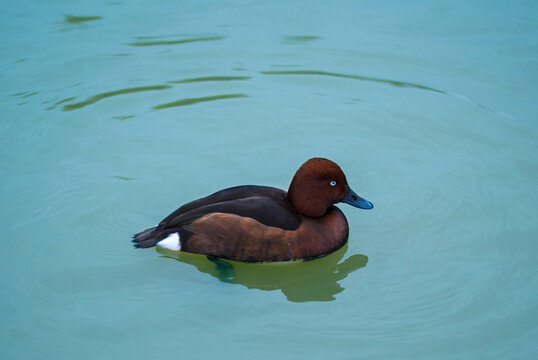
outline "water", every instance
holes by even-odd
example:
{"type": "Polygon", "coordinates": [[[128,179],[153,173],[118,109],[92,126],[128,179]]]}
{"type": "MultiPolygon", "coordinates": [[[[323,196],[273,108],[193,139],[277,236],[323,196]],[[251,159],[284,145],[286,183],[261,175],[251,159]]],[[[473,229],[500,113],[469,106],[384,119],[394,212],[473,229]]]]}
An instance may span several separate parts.
{"type": "Polygon", "coordinates": [[[2,223],[0,262],[0,357],[4,359],[119,358],[340,359],[417,358],[528,359],[538,356],[538,312],[537,240],[538,228],[538,155],[537,102],[538,8],[533,1],[498,2],[322,2],[172,1],[88,2],[23,0],[1,4],[0,137],[0,218],[2,223]],[[311,262],[273,265],[215,264],[202,257],[131,249],[130,235],[157,222],[182,203],[226,187],[243,184],[262,184],[286,188],[296,168],[310,156],[325,156],[341,164],[353,189],[376,205],[368,212],[341,205],[350,223],[350,244],[329,257],[311,262]]]}

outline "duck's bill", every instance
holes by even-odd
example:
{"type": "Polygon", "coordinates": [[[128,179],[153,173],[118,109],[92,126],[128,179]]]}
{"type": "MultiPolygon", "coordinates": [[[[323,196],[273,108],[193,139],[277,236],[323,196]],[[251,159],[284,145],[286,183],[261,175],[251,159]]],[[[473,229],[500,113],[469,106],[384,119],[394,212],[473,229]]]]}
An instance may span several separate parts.
{"type": "Polygon", "coordinates": [[[369,201],[363,198],[358,195],[348,186],[348,190],[346,195],[345,196],[342,200],[342,202],[346,203],[355,207],[357,207],[363,209],[371,209],[373,208],[373,204],[369,201]]]}

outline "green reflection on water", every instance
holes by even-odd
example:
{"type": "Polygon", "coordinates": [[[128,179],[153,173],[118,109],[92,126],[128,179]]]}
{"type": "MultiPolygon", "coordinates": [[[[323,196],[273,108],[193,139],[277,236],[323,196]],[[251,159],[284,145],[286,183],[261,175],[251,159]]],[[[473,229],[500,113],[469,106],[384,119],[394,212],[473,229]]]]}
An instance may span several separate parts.
{"type": "Polygon", "coordinates": [[[170,40],[148,41],[137,41],[133,43],[129,43],[128,45],[133,46],[152,46],[169,45],[173,45],[189,43],[196,42],[209,41],[220,40],[226,38],[223,36],[214,36],[210,37],[193,38],[178,40],[170,40]]]}
{"type": "Polygon", "coordinates": [[[206,273],[226,283],[242,285],[250,289],[258,289],[268,291],[281,290],[288,300],[292,302],[325,301],[335,300],[335,295],[345,290],[339,283],[352,272],[366,266],[369,258],[365,255],[359,254],[352,255],[342,262],[340,262],[347,250],[347,244],[337,251],[322,258],[306,261],[295,261],[291,262],[255,264],[224,260],[220,259],[210,260],[206,256],[180,252],[173,252],[156,246],[156,251],[164,257],[174,259],[180,262],[193,265],[201,272],[206,273]]]}
{"type": "Polygon", "coordinates": [[[112,119],[119,120],[124,120],[129,119],[134,117],[136,115],[127,115],[123,116],[113,116],[112,119]]]}
{"type": "Polygon", "coordinates": [[[243,94],[223,94],[225,95],[209,96],[208,97],[190,98],[182,99],[177,101],[161,104],[154,107],[153,106],[153,110],[159,110],[172,107],[177,107],[182,106],[193,105],[198,103],[218,100],[236,98],[245,98],[250,96],[243,94]]]}
{"type": "Polygon", "coordinates": [[[132,178],[124,176],[112,176],[113,178],[125,181],[130,181],[135,179],[133,178],[132,178]]]}
{"type": "Polygon", "coordinates": [[[85,22],[99,20],[103,18],[100,16],[79,16],[65,15],[64,21],[65,23],[76,24],[84,23],[85,22]]]}
{"type": "Polygon", "coordinates": [[[211,77],[206,77],[190,78],[179,80],[173,81],[169,81],[169,83],[179,84],[186,83],[204,82],[219,81],[229,81],[244,80],[248,80],[252,78],[249,76],[209,76],[211,77]]]}
{"type": "Polygon", "coordinates": [[[295,43],[302,43],[320,39],[320,37],[318,36],[312,36],[304,35],[302,36],[287,36],[283,38],[283,42],[292,44],[295,43]]]}
{"type": "Polygon", "coordinates": [[[365,81],[384,83],[399,87],[405,87],[422,89],[440,93],[445,94],[445,92],[440,90],[429,87],[422,85],[410,82],[400,81],[378,78],[356,75],[341,74],[337,73],[321,71],[309,70],[291,70],[289,71],[260,71],[261,74],[270,75],[306,75],[329,76],[334,77],[351,79],[365,81]]]}
{"type": "Polygon", "coordinates": [[[56,106],[64,103],[67,102],[74,100],[77,97],[70,97],[59,101],[54,104],[55,106],[56,104],[56,106]]]}
{"type": "Polygon", "coordinates": [[[58,101],[51,106],[47,107],[46,110],[52,110],[56,108],[57,106],[70,101],[74,100],[77,97],[71,97],[58,101]]]}
{"type": "Polygon", "coordinates": [[[69,111],[77,109],[82,108],[88,105],[93,104],[103,99],[119,95],[148,91],[161,90],[168,89],[172,87],[169,85],[157,85],[155,86],[148,86],[129,88],[112,91],[99,94],[93,96],[81,102],[70,104],[64,105],[62,109],[64,111],[69,111]]]}
{"type": "Polygon", "coordinates": [[[33,92],[32,92],[24,91],[26,92],[22,92],[11,94],[8,96],[15,97],[20,97],[25,98],[33,96],[39,94],[39,91],[33,92]]]}

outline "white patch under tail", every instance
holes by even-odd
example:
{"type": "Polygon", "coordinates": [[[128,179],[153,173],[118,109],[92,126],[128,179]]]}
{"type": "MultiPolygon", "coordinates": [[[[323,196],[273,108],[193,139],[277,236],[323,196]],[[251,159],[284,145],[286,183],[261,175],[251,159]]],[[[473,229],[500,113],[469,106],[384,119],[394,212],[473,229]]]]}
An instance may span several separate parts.
{"type": "Polygon", "coordinates": [[[164,239],[158,242],[156,245],[167,249],[175,251],[179,251],[181,250],[181,246],[179,233],[175,232],[177,233],[171,233],[169,236],[164,239]]]}

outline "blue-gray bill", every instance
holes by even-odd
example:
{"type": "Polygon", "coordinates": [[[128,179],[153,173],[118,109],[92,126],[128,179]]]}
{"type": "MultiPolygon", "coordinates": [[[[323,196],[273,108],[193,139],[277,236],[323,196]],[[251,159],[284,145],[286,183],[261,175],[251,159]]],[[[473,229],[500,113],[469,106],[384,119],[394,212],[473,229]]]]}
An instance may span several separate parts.
{"type": "Polygon", "coordinates": [[[373,208],[373,204],[369,201],[363,198],[358,195],[348,186],[348,190],[346,195],[345,196],[341,201],[350,205],[363,209],[371,209],[373,208]]]}

